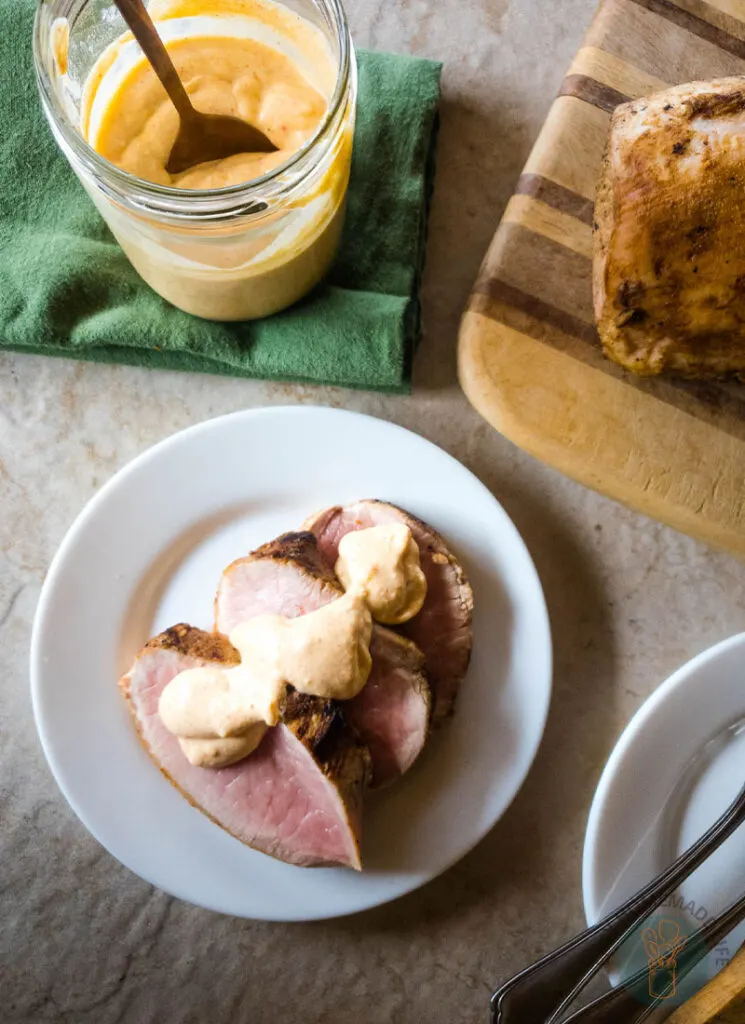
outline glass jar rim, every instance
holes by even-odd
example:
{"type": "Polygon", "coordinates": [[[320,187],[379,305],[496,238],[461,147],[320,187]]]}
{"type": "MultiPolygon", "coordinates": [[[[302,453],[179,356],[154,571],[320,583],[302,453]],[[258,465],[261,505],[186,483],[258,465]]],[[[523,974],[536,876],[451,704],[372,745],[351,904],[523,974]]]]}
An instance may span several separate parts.
{"type": "Polygon", "coordinates": [[[284,162],[256,179],[216,189],[189,190],[150,182],[120,168],[98,153],[71,124],[48,73],[46,56],[42,51],[42,12],[46,0],[38,0],[34,21],[33,50],[37,86],[48,115],[77,159],[117,195],[135,197],[150,208],[159,206],[161,200],[171,213],[189,213],[197,202],[203,209],[225,201],[250,210],[251,204],[258,204],[257,210],[264,208],[263,200],[280,198],[297,185],[297,179],[288,182],[285,175],[294,169],[302,171],[310,155],[332,131],[346,103],[350,80],[354,73],[354,51],[346,15],[341,0],[314,0],[329,11],[339,47],[339,67],[334,92],[325,114],[311,138],[284,162]]]}

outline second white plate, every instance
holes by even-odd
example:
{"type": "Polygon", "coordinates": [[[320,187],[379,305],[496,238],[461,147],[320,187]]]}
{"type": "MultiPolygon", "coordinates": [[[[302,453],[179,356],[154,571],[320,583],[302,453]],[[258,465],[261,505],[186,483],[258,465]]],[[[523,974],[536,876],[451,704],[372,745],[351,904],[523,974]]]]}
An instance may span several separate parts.
{"type": "Polygon", "coordinates": [[[183,899],[229,914],[277,920],[305,920],[351,913],[383,903],[425,883],[463,856],[499,819],[521,785],[540,741],[550,700],[551,652],[548,620],[538,576],[514,526],[488,490],[463,466],[421,437],[383,421],[332,409],[296,407],[243,412],[201,424],[156,445],[118,473],[94,498],[73,525],[54,560],[43,589],[32,637],[31,667],[34,710],[44,750],[60,787],[82,821],[112,854],[148,881],[183,899]],[[181,620],[210,629],[215,588],[224,565],[284,531],[295,529],[313,510],[362,497],[380,497],[409,509],[439,530],[463,561],[475,593],[474,656],[454,718],[435,736],[417,765],[394,787],[370,801],[365,817],[364,872],[290,867],[245,847],[195,810],[163,779],[139,742],[115,682],[150,635],[181,620]]]}
{"type": "MultiPolygon", "coordinates": [[[[637,712],[620,739],[605,768],[590,813],[584,851],[583,888],[587,923],[594,924],[662,871],[708,829],[734,799],[745,783],[745,634],[739,634],[700,654],[665,681],[637,712]]],[[[651,927],[687,937],[742,896],[745,873],[745,835],[741,827],[650,919],[651,927]]],[[[719,971],[745,940],[744,922],[680,984],[670,1004],[681,1003],[719,971]]],[[[641,929],[623,947],[611,975],[614,983],[649,963],[641,929]]]]}

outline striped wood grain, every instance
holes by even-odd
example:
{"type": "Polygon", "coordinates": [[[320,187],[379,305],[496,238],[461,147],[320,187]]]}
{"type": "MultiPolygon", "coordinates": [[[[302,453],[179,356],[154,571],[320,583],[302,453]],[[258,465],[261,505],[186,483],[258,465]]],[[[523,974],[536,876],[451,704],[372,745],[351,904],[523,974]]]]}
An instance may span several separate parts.
{"type": "Polygon", "coordinates": [[[745,947],[743,947],[723,970],[685,1004],[674,1012],[669,1019],[668,1024],[743,1024],[745,1020],[745,947]]]}
{"type": "Polygon", "coordinates": [[[591,236],[594,194],[612,111],[617,104],[690,79],[745,74],[745,0],[604,0],[571,66],[529,158],[486,257],[462,323],[459,347],[460,380],[470,400],[497,429],[533,454],[584,483],[698,537],[745,556],[745,386],[632,376],[603,357],[594,326],[591,287],[591,236]]]}

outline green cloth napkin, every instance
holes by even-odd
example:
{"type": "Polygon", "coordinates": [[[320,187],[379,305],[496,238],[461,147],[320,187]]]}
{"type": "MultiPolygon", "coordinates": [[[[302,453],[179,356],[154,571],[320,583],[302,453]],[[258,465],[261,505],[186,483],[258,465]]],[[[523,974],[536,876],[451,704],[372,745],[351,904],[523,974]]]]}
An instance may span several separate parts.
{"type": "Polygon", "coordinates": [[[294,308],[261,321],[230,324],[201,320],[176,310],[147,287],[130,265],[60,153],[43,118],[34,80],[31,52],[33,5],[29,0],[0,0],[0,348],[65,357],[240,376],[329,384],[394,392],[409,392],[412,353],[421,332],[418,289],[423,260],[429,199],[431,191],[440,64],[408,57],[359,51],[359,104],[347,219],[341,250],[328,280],[294,308]]]}

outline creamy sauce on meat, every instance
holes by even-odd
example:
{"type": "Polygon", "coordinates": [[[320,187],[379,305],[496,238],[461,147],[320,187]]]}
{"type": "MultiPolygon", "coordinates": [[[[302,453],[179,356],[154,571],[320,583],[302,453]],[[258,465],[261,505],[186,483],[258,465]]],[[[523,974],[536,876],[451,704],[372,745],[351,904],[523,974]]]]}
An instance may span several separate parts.
{"type": "Polygon", "coordinates": [[[273,724],[269,710],[256,705],[259,695],[251,686],[251,677],[243,664],[224,670],[216,665],[191,668],[179,673],[164,689],[159,700],[159,714],[166,728],[178,737],[183,751],[190,763],[204,767],[225,766],[241,759],[251,753],[260,743],[269,724],[273,724]]]}
{"type": "Polygon", "coordinates": [[[369,650],[374,617],[389,623],[406,621],[419,611],[426,595],[426,581],[420,568],[418,548],[407,526],[395,523],[348,534],[341,543],[337,571],[347,593],[312,613],[291,619],[277,615],[260,615],[239,624],[228,637],[241,656],[240,664],[230,668],[211,665],[184,670],[166,685],[160,697],[159,713],[165,727],[178,738],[184,754],[193,765],[214,768],[232,764],[253,752],[262,740],[268,727],[277,725],[281,718],[281,703],[289,685],[301,693],[326,699],[347,700],[354,698],[366,684],[372,664],[369,650]]]}
{"type": "Polygon", "coordinates": [[[184,739],[179,737],[179,743],[182,751],[193,766],[211,768],[225,767],[242,760],[255,750],[263,738],[268,727],[263,723],[258,723],[244,736],[215,739],[184,739]]]}
{"type": "Polygon", "coordinates": [[[265,700],[274,700],[283,693],[286,686],[291,685],[299,692],[328,699],[344,700],[354,698],[366,683],[371,667],[369,648],[372,629],[372,616],[363,595],[350,591],[342,597],[309,614],[292,619],[276,615],[266,615],[253,618],[238,626],[230,635],[230,640],[241,652],[242,661],[251,667],[255,685],[265,700]]]}
{"type": "Polygon", "coordinates": [[[267,728],[279,723],[281,702],[289,684],[302,693],[341,701],[356,696],[366,683],[372,665],[369,650],[373,620],[363,595],[351,592],[312,613],[292,620],[278,615],[259,616],[242,623],[231,632],[230,641],[242,655],[240,665],[226,669],[213,665],[184,670],[168,683],[160,696],[159,713],[166,728],[179,738],[180,744],[190,763],[202,767],[222,767],[248,756],[260,743],[267,728]]]}
{"type": "Polygon", "coordinates": [[[336,573],[346,590],[364,594],[374,618],[384,624],[401,624],[414,617],[421,609],[427,593],[427,583],[420,566],[419,549],[408,527],[400,523],[392,523],[347,533],[339,543],[339,555],[335,568],[336,573]]]}

